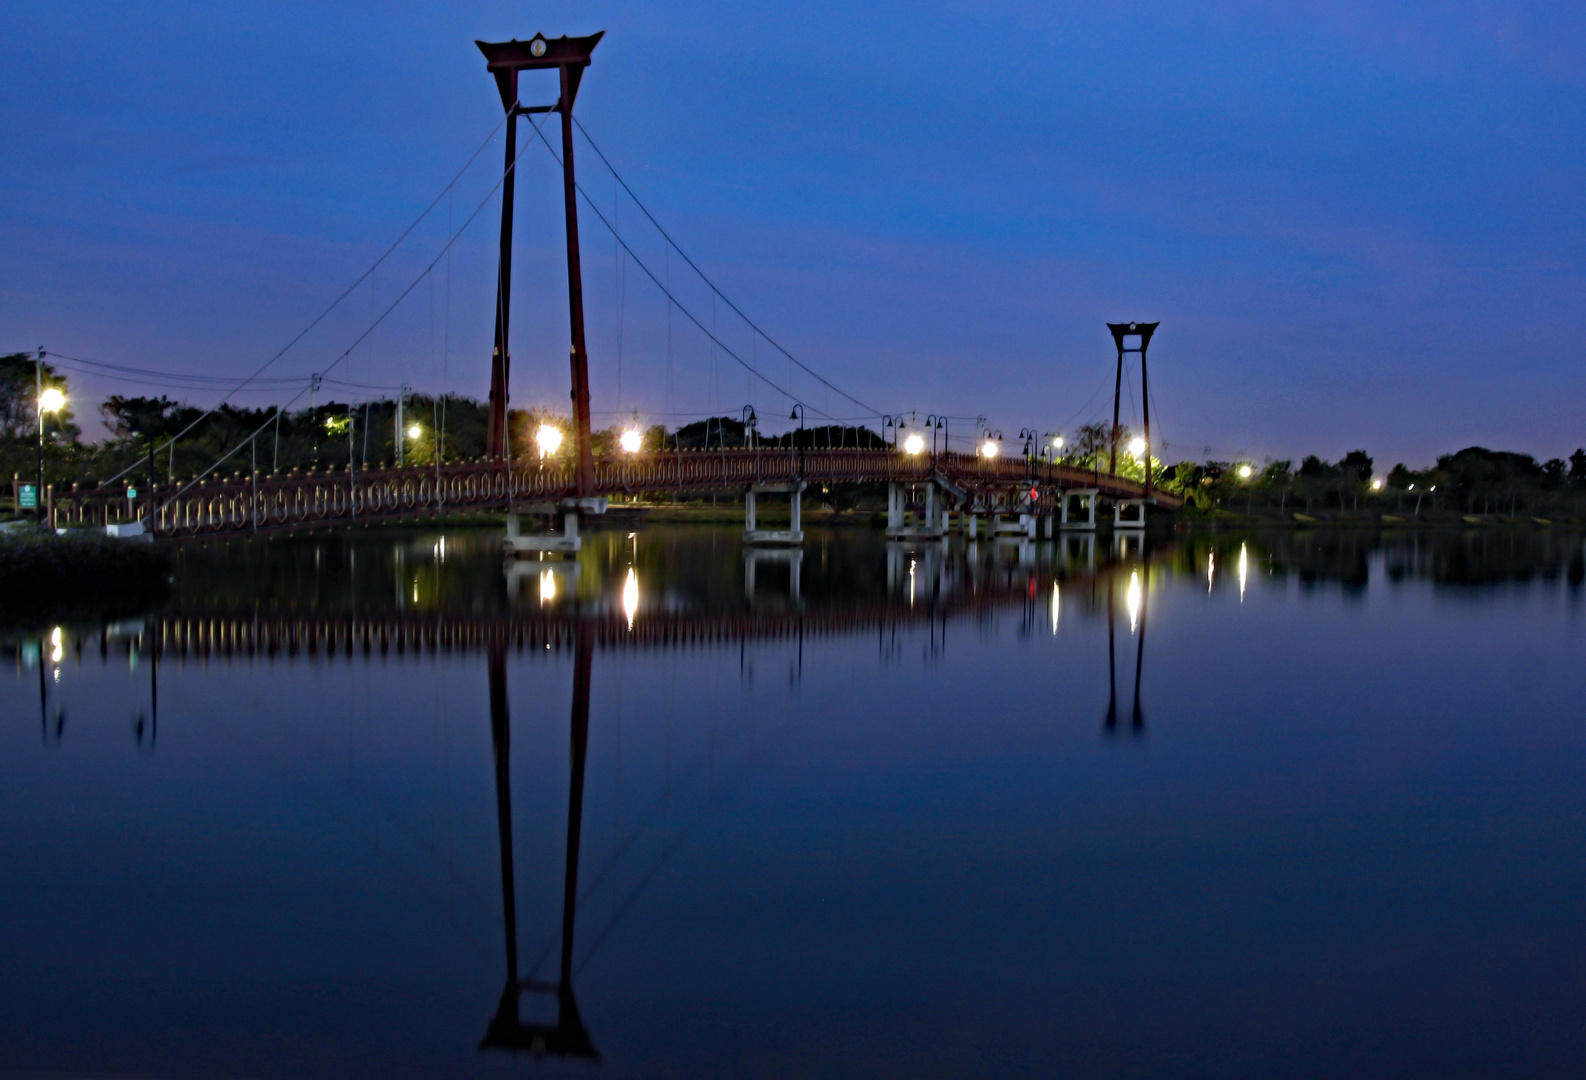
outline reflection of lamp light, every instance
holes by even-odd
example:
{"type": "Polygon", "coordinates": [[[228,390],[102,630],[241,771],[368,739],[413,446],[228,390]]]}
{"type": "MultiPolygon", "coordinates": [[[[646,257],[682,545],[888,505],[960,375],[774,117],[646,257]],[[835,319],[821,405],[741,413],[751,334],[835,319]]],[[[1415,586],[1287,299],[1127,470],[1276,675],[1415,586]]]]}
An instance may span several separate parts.
{"type": "Polygon", "coordinates": [[[1240,589],[1240,598],[1242,603],[1245,592],[1248,569],[1248,559],[1246,545],[1242,542],[1240,553],[1238,568],[1238,573],[1240,589]]]}
{"type": "Polygon", "coordinates": [[[61,627],[56,627],[52,630],[51,637],[51,654],[50,658],[52,663],[60,663],[63,658],[63,633],[61,627]]]}
{"type": "Polygon", "coordinates": [[[1142,594],[1138,571],[1132,571],[1126,595],[1126,603],[1130,619],[1130,626],[1131,634],[1136,631],[1142,604],[1142,594]]]}
{"type": "Polygon", "coordinates": [[[1060,596],[1058,583],[1054,582],[1051,604],[1051,618],[1052,634],[1055,636],[1057,632],[1059,620],[1059,614],[1060,596]]]}
{"type": "Polygon", "coordinates": [[[1208,581],[1208,594],[1212,591],[1215,573],[1215,551],[1208,553],[1207,575],[1208,581]]]}
{"type": "Polygon", "coordinates": [[[559,429],[549,424],[542,424],[536,434],[536,444],[542,457],[554,454],[561,444],[563,436],[559,429]]]}
{"type": "Polygon", "coordinates": [[[627,619],[629,631],[633,628],[634,618],[639,606],[639,587],[635,569],[630,567],[623,587],[622,600],[623,609],[627,619]]]}
{"type": "Polygon", "coordinates": [[[1131,456],[1137,459],[1141,458],[1145,451],[1145,441],[1142,437],[1136,436],[1129,441],[1128,450],[1131,456]]]}
{"type": "Polygon", "coordinates": [[[924,441],[922,436],[917,433],[911,433],[905,438],[904,447],[907,454],[914,455],[920,454],[924,447],[924,441]]]}
{"type": "Polygon", "coordinates": [[[641,433],[636,428],[630,428],[623,431],[619,438],[619,443],[622,450],[628,453],[636,453],[640,450],[642,443],[641,433]]]}
{"type": "Polygon", "coordinates": [[[554,602],[556,595],[556,587],[555,576],[552,570],[546,569],[539,575],[539,596],[542,606],[554,602]]]}

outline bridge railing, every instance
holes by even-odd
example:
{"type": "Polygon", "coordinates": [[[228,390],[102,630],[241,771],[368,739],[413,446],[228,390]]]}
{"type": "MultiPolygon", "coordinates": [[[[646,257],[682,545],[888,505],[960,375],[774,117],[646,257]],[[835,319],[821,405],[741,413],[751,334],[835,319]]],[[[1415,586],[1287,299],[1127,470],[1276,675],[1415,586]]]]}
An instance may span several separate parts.
{"type": "MultiPolygon", "coordinates": [[[[486,511],[555,500],[573,493],[571,467],[557,462],[505,465],[482,460],[433,466],[277,474],[212,478],[187,485],[158,485],[152,493],[155,536],[173,538],[290,530],[461,511],[486,511]]],[[[1023,484],[1037,489],[1036,506],[1050,506],[1057,489],[1094,488],[1111,498],[1141,498],[1143,486],[1133,481],[1058,464],[956,453],[908,455],[888,449],[774,448],[665,451],[596,459],[597,495],[709,491],[804,480],[811,485],[858,484],[892,481],[923,482],[937,473],[985,503],[1000,502],[1023,484]]],[[[73,489],[50,493],[51,520],[59,527],[129,522],[147,514],[150,492],[132,501],[124,488],[73,489]]],[[[1158,501],[1175,507],[1180,500],[1159,493],[1158,501]]]]}

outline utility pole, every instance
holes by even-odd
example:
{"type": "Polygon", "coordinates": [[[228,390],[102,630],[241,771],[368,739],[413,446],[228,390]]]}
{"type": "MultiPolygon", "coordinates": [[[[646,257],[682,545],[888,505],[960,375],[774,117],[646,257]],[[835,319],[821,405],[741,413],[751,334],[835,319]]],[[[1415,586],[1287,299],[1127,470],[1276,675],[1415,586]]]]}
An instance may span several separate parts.
{"type": "Polygon", "coordinates": [[[44,496],[44,467],[43,463],[44,441],[44,422],[42,369],[45,352],[42,346],[37,349],[36,360],[36,409],[38,417],[37,480],[36,514],[41,525],[45,519],[44,496]]]}
{"type": "Polygon", "coordinates": [[[400,468],[404,463],[404,442],[405,438],[404,413],[404,400],[406,395],[411,392],[411,387],[405,383],[400,386],[396,401],[395,422],[395,451],[396,465],[400,468]]]}
{"type": "Polygon", "coordinates": [[[310,396],[310,422],[313,433],[312,447],[313,451],[313,467],[317,469],[319,462],[319,444],[320,426],[316,408],[316,396],[321,384],[321,376],[316,373],[311,375],[310,396]]]}

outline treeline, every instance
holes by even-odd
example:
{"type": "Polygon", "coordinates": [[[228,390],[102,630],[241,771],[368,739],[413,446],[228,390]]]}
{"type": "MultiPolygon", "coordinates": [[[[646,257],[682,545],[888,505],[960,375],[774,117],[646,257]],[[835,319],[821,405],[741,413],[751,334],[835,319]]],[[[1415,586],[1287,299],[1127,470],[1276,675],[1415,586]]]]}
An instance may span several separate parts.
{"type": "Polygon", "coordinates": [[[1296,470],[1289,459],[1262,464],[1229,462],[1180,463],[1167,471],[1161,485],[1202,509],[1301,511],[1389,510],[1414,516],[1424,512],[1519,516],[1576,515],[1586,508],[1586,450],[1578,449],[1568,457],[1539,461],[1532,455],[1472,447],[1439,457],[1434,467],[1417,471],[1400,462],[1385,473],[1378,472],[1373,458],[1364,450],[1354,450],[1333,464],[1308,455],[1296,470]]]}

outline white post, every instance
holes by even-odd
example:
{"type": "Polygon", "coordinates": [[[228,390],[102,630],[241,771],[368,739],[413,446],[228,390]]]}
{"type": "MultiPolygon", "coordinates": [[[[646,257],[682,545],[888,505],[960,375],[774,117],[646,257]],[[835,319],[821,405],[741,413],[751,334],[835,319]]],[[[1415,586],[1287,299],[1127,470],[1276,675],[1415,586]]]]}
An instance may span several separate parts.
{"type": "Polygon", "coordinates": [[[801,511],[802,491],[795,488],[791,496],[791,523],[790,530],[795,536],[801,533],[801,511]]]}
{"type": "Polygon", "coordinates": [[[746,491],[745,500],[745,532],[749,533],[756,530],[756,496],[754,490],[751,488],[746,491]]]}
{"type": "Polygon", "coordinates": [[[395,461],[398,468],[404,464],[404,428],[403,424],[404,402],[404,392],[406,388],[405,383],[399,390],[396,400],[395,419],[395,461]]]}

